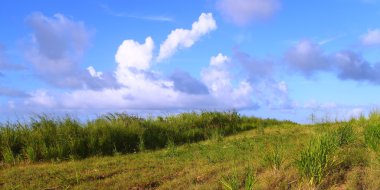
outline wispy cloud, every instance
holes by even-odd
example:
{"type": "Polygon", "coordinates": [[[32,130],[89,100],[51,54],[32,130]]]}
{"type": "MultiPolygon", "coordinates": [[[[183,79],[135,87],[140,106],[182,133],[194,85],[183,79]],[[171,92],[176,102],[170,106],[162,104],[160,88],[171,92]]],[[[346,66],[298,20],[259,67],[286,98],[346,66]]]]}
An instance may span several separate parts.
{"type": "Polygon", "coordinates": [[[112,9],[107,5],[105,4],[99,4],[99,7],[106,13],[112,16],[116,17],[120,17],[136,19],[143,20],[151,21],[166,22],[174,22],[174,19],[170,17],[166,16],[158,15],[152,15],[144,16],[140,15],[128,14],[124,12],[119,12],[112,9]]]}
{"type": "Polygon", "coordinates": [[[164,16],[141,16],[131,15],[127,15],[127,17],[132,18],[144,20],[156,21],[165,22],[174,22],[174,19],[170,17],[164,16]]]}
{"type": "Polygon", "coordinates": [[[343,37],[345,36],[341,34],[342,35],[338,35],[323,39],[319,41],[318,40],[318,45],[324,45],[330,43],[343,37]]]}

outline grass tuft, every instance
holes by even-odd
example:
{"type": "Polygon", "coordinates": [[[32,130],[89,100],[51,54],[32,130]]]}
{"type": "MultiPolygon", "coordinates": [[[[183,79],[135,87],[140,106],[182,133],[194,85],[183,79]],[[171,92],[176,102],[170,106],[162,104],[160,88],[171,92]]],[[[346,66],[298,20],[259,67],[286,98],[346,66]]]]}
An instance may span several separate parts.
{"type": "Polygon", "coordinates": [[[298,168],[302,175],[308,178],[310,184],[314,185],[318,185],[328,173],[331,168],[336,164],[336,162],[333,157],[332,153],[334,152],[337,147],[335,138],[331,135],[324,135],[318,139],[311,141],[308,147],[300,153],[300,157],[297,161],[298,168]]]}
{"type": "Polygon", "coordinates": [[[372,124],[370,124],[370,125],[364,128],[364,137],[366,145],[376,151],[379,149],[380,141],[380,125],[372,124]]]}

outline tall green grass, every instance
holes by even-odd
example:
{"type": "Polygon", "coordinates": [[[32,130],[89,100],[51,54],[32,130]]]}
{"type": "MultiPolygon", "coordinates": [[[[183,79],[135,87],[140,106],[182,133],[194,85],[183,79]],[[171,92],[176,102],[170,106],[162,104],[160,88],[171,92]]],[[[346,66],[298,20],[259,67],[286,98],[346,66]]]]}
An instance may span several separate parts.
{"type": "Polygon", "coordinates": [[[351,143],[353,143],[356,137],[354,130],[352,126],[345,123],[341,123],[337,129],[333,131],[329,131],[325,134],[317,138],[312,140],[308,146],[302,152],[301,150],[300,156],[297,162],[298,167],[302,175],[308,178],[311,185],[316,185],[320,184],[325,177],[330,174],[331,170],[335,167],[345,161],[343,160],[337,160],[335,153],[337,149],[342,148],[351,143]]]}
{"type": "Polygon", "coordinates": [[[380,142],[380,112],[376,111],[370,113],[368,119],[365,123],[366,123],[364,126],[364,139],[367,146],[372,149],[376,151],[379,150],[380,142]]]}
{"type": "Polygon", "coordinates": [[[237,190],[241,189],[248,190],[253,190],[256,182],[255,175],[253,170],[252,167],[249,167],[245,169],[245,173],[243,174],[244,179],[242,180],[240,179],[238,173],[236,172],[236,168],[232,175],[227,177],[223,177],[220,181],[221,185],[222,185],[223,189],[228,190],[237,190]]]}
{"type": "Polygon", "coordinates": [[[325,135],[315,140],[311,141],[307,148],[300,153],[300,157],[297,161],[298,167],[302,175],[303,175],[309,179],[310,184],[314,185],[319,184],[322,180],[328,173],[329,169],[333,166],[335,161],[332,156],[332,154],[335,150],[337,146],[336,145],[336,139],[331,135],[325,135]]]}
{"type": "Polygon", "coordinates": [[[348,124],[344,124],[344,125],[339,127],[334,133],[333,135],[335,136],[337,142],[336,142],[339,147],[347,145],[351,143],[355,140],[356,137],[353,126],[348,124]]]}
{"type": "Polygon", "coordinates": [[[278,144],[277,143],[274,147],[270,147],[269,150],[267,150],[265,155],[264,156],[263,160],[265,165],[266,165],[274,169],[275,170],[279,170],[281,167],[285,159],[284,160],[283,148],[278,144]]]}
{"type": "Polygon", "coordinates": [[[0,125],[0,162],[5,162],[11,164],[24,160],[31,162],[46,160],[61,160],[83,158],[95,155],[107,155],[131,153],[146,150],[151,150],[163,148],[169,145],[178,145],[200,141],[215,138],[216,134],[221,137],[237,133],[237,132],[256,128],[282,124],[280,121],[269,119],[262,119],[251,117],[243,117],[233,110],[226,112],[203,112],[199,113],[193,112],[164,117],[150,118],[142,118],[137,116],[124,114],[108,114],[84,123],[70,117],[55,118],[44,115],[34,118],[28,123],[6,123],[0,125]]]}
{"type": "Polygon", "coordinates": [[[364,128],[364,136],[366,145],[376,151],[379,150],[380,140],[380,125],[372,124],[370,124],[370,125],[364,128]]]}

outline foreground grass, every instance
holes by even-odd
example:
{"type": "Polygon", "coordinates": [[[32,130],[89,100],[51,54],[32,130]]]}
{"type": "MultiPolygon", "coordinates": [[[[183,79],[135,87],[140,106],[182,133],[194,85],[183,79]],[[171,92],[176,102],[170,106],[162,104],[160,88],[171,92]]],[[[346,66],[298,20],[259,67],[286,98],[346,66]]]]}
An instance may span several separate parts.
{"type": "Polygon", "coordinates": [[[180,146],[169,144],[163,149],[154,151],[148,150],[133,154],[98,157],[60,162],[49,162],[30,164],[25,161],[14,166],[3,165],[0,170],[0,188],[7,189],[248,189],[379,189],[380,163],[378,148],[380,144],[380,135],[376,132],[380,124],[380,117],[373,115],[368,119],[360,118],[349,122],[339,123],[329,123],[307,126],[284,124],[242,132],[228,137],[216,137],[206,141],[195,143],[186,143],[180,146]]]}

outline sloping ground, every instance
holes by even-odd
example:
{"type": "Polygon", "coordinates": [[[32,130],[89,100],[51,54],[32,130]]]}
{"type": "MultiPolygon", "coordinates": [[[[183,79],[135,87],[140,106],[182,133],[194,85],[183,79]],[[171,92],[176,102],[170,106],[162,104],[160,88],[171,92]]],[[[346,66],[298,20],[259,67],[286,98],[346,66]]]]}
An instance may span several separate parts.
{"type": "Polygon", "coordinates": [[[0,189],[223,189],[248,188],[249,182],[253,182],[250,188],[261,189],[380,189],[380,182],[378,178],[380,174],[380,158],[377,152],[367,147],[364,142],[363,129],[362,125],[353,125],[352,137],[345,142],[343,136],[347,133],[337,133],[341,143],[331,153],[326,154],[327,162],[321,166],[321,180],[319,181],[307,174],[300,165],[301,153],[313,144],[318,144],[315,139],[325,133],[332,133],[344,124],[326,124],[313,126],[293,126],[289,125],[275,126],[243,132],[226,138],[216,137],[212,140],[180,146],[170,145],[162,150],[144,152],[126,155],[116,155],[109,157],[94,157],[82,160],[74,160],[57,163],[20,164],[16,166],[4,166],[0,171],[0,189]]]}

